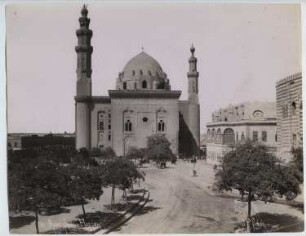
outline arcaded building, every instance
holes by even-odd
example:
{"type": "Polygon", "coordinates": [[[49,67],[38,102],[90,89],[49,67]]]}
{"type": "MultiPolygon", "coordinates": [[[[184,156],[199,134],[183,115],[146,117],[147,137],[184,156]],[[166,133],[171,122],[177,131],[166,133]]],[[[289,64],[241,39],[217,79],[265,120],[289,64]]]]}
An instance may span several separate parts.
{"type": "Polygon", "coordinates": [[[77,88],[75,100],[76,148],[95,148],[112,147],[117,155],[126,155],[130,147],[146,148],[147,137],[153,134],[164,134],[171,143],[171,148],[174,154],[180,154],[192,155],[199,153],[200,111],[198,97],[198,82],[197,59],[194,55],[196,49],[191,46],[191,56],[189,60],[189,70],[187,74],[188,92],[188,101],[179,101],[181,91],[171,90],[170,80],[158,62],[144,51],[133,57],[125,66],[114,83],[116,89],[108,91],[108,96],[92,96],[92,78],[91,57],[93,50],[91,43],[92,32],[89,28],[90,19],[87,17],[88,11],[84,5],[79,19],[80,27],[76,32],[78,43],[76,47],[77,59],[77,88]]]}
{"type": "Polygon", "coordinates": [[[302,123],[303,125],[302,114],[302,73],[298,73],[287,77],[281,80],[276,83],[276,95],[277,117],[277,138],[278,136],[277,150],[278,156],[285,161],[289,161],[291,157],[291,152],[292,148],[302,147],[303,141],[303,130],[302,123]]]}
{"type": "Polygon", "coordinates": [[[274,153],[276,152],[276,143],[277,139],[276,132],[276,106],[274,102],[246,102],[235,105],[231,105],[225,108],[222,108],[212,113],[212,121],[206,124],[207,130],[207,161],[214,163],[220,163],[223,156],[237,144],[248,139],[256,142],[260,142],[268,146],[269,150],[274,153]]]}

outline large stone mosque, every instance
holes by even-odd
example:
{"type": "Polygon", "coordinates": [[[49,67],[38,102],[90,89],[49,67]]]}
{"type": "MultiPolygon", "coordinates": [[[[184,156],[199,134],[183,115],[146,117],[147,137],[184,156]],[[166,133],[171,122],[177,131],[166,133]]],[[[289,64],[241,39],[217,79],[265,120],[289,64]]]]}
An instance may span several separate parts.
{"type": "Polygon", "coordinates": [[[108,96],[92,96],[92,80],[91,55],[93,51],[91,44],[92,30],[89,29],[90,20],[87,16],[89,12],[85,6],[81,9],[81,15],[79,19],[80,27],[76,32],[78,43],[75,49],[77,54],[77,85],[75,103],[76,148],[96,148],[112,147],[117,155],[126,155],[130,147],[146,148],[147,137],[153,134],[163,134],[171,143],[171,148],[174,154],[194,155],[199,153],[200,123],[200,108],[198,98],[198,82],[197,59],[194,55],[196,49],[191,46],[191,56],[189,60],[189,70],[187,74],[188,90],[188,100],[179,100],[182,91],[172,90],[169,79],[158,62],[144,51],[133,57],[119,74],[116,83],[116,90],[108,90],[108,96]]]}

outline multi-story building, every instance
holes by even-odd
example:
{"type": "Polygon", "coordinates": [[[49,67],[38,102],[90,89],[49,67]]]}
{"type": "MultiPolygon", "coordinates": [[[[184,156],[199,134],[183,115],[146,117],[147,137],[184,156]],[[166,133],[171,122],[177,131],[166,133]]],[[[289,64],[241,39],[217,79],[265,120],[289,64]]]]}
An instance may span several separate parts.
{"type": "Polygon", "coordinates": [[[276,143],[277,139],[276,132],[276,106],[274,102],[247,102],[237,105],[231,105],[213,112],[212,117],[212,121],[206,124],[207,130],[207,162],[219,163],[224,155],[228,151],[238,143],[248,139],[257,142],[261,142],[267,146],[271,152],[276,152],[276,143]]]}
{"type": "Polygon", "coordinates": [[[281,80],[276,83],[276,97],[277,119],[277,155],[281,158],[286,162],[290,160],[291,156],[291,152],[292,148],[302,147],[303,140],[302,123],[303,125],[302,114],[302,73],[298,73],[287,77],[281,80]]]}

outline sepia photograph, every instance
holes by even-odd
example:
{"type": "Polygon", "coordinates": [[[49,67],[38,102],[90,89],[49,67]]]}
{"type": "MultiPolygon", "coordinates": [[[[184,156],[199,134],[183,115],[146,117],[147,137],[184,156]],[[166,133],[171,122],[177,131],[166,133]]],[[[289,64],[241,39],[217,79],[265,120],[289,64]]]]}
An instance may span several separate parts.
{"type": "Polygon", "coordinates": [[[146,234],[285,233],[304,233],[303,137],[302,54],[302,7],[300,3],[245,3],[219,3],[195,1],[186,2],[174,1],[78,1],[46,2],[39,1],[5,4],[5,28],[7,116],[6,164],[7,174],[7,212],[10,234],[146,234]]]}

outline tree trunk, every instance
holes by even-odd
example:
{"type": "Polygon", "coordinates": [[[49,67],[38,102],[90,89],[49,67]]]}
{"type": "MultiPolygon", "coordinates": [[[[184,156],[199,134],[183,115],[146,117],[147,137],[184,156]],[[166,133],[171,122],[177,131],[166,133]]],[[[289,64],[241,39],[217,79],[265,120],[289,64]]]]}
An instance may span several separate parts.
{"type": "Polygon", "coordinates": [[[252,226],[251,211],[251,204],[252,198],[251,200],[251,196],[249,193],[248,198],[248,209],[247,224],[247,231],[248,233],[252,232],[252,226]]]}
{"type": "Polygon", "coordinates": [[[35,221],[36,231],[38,235],[39,233],[38,218],[38,209],[36,206],[35,211],[35,221]]]}
{"type": "Polygon", "coordinates": [[[112,189],[111,204],[111,208],[112,210],[114,203],[115,205],[115,184],[112,185],[112,189]]]}
{"type": "Polygon", "coordinates": [[[84,206],[84,200],[82,196],[81,200],[81,204],[83,213],[84,220],[86,218],[86,214],[84,206]]]}

